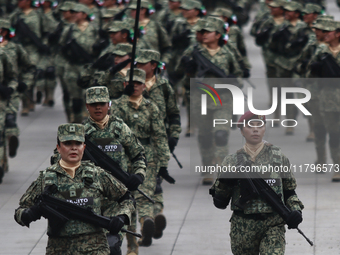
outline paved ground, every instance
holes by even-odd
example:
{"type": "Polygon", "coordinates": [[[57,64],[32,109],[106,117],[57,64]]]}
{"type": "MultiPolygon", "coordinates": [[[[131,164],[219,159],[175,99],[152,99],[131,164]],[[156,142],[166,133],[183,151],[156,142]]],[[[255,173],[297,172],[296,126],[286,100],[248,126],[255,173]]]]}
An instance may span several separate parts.
{"type": "MultiPolygon", "coordinates": [[[[163,238],[155,241],[150,248],[140,248],[140,255],[172,255],[195,254],[204,255],[231,254],[229,240],[229,219],[231,215],[230,209],[219,210],[214,207],[207,187],[200,184],[201,176],[191,173],[190,166],[190,150],[196,150],[192,145],[195,141],[184,137],[184,132],[175,151],[179,160],[183,165],[183,169],[179,169],[173,158],[170,162],[169,170],[176,180],[176,185],[164,184],[165,209],[168,225],[163,238]]],[[[0,254],[44,254],[47,240],[46,231],[46,219],[31,224],[30,229],[19,226],[13,219],[14,210],[18,205],[18,201],[33,180],[38,176],[38,172],[49,166],[49,158],[56,143],[56,130],[58,125],[66,122],[61,103],[61,96],[59,88],[57,94],[57,103],[53,109],[40,106],[26,118],[19,117],[18,121],[21,129],[20,144],[17,157],[10,160],[10,169],[0,186],[0,254]]],[[[306,206],[303,212],[304,222],[299,226],[304,232],[315,244],[312,248],[296,230],[287,230],[286,237],[287,241],[286,254],[303,255],[301,254],[333,255],[340,254],[340,241],[339,232],[340,226],[339,215],[340,183],[331,183],[332,173],[322,174],[310,174],[296,173],[298,184],[297,193],[306,206]]],[[[305,142],[305,138],[307,134],[307,122],[300,114],[298,127],[294,136],[285,137],[283,128],[267,129],[265,140],[280,146],[293,164],[298,165],[315,162],[314,144],[305,142]]],[[[253,66],[252,77],[259,78],[264,77],[263,61],[259,49],[254,46],[253,39],[248,36],[249,26],[244,29],[248,48],[248,53],[253,66]]],[[[254,92],[260,106],[266,107],[268,96],[266,86],[263,82],[254,92]]],[[[237,130],[232,130],[230,138],[230,152],[234,152],[242,146],[244,142],[237,130]]],[[[334,2],[329,2],[328,7],[329,12],[338,17],[338,9],[334,2]]],[[[186,121],[185,111],[182,107],[182,121],[184,130],[186,121]]],[[[123,245],[124,255],[126,251],[125,241],[123,245]]],[[[199,159],[191,158],[192,163],[199,159]]],[[[331,163],[330,157],[327,163],[331,163]]]]}

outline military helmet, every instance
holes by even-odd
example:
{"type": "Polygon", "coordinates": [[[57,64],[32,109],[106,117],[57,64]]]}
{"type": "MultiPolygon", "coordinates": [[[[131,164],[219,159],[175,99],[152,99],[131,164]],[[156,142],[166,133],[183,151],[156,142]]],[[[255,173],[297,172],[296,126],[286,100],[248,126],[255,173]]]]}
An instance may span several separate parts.
{"type": "Polygon", "coordinates": [[[124,43],[120,43],[116,45],[114,51],[112,53],[119,56],[124,56],[128,54],[132,53],[132,45],[130,44],[124,43]]]}
{"type": "Polygon", "coordinates": [[[94,87],[91,87],[86,90],[86,104],[101,103],[105,103],[110,102],[109,93],[108,88],[104,86],[98,86],[94,87]]]}
{"type": "MultiPolygon", "coordinates": [[[[145,71],[141,69],[135,68],[134,68],[133,72],[133,76],[132,81],[140,82],[144,84],[145,83],[146,75],[145,71]]],[[[125,78],[125,79],[128,83],[130,76],[130,70],[132,69],[128,69],[127,74],[125,78]]]]}
{"type": "Polygon", "coordinates": [[[141,49],[137,52],[137,56],[135,60],[137,63],[141,63],[143,64],[147,63],[151,61],[154,61],[159,62],[160,60],[160,54],[159,52],[155,50],[145,49],[141,49]]]}
{"type": "Polygon", "coordinates": [[[63,124],[58,127],[58,132],[57,136],[60,142],[73,141],[85,142],[85,130],[83,125],[81,124],[77,124],[70,123],[66,124],[63,124]]]}

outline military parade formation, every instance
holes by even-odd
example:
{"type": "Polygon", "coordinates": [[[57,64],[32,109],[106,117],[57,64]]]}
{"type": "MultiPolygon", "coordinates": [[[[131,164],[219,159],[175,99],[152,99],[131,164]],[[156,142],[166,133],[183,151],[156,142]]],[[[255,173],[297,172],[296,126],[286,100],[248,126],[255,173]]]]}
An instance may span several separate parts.
{"type": "MultiPolygon", "coordinates": [[[[180,107],[185,107],[186,120],[183,139],[196,139],[202,166],[260,167],[265,166],[288,167],[291,163],[278,146],[262,140],[267,129],[279,127],[275,122],[271,128],[265,125],[269,117],[248,111],[241,116],[233,115],[233,98],[231,93],[220,93],[219,99],[227,109],[216,108],[212,100],[207,103],[207,118],[197,125],[192,115],[200,110],[190,90],[192,78],[229,78],[241,89],[251,76],[251,67],[244,38],[244,25],[251,24],[250,34],[262,53],[271,107],[273,100],[273,88],[301,87],[309,91],[312,97],[304,106],[312,114],[307,117],[309,129],[305,141],[314,143],[316,152],[315,165],[326,165],[327,149],[334,165],[340,165],[340,88],[337,83],[340,76],[340,22],[328,15],[326,2],[322,0],[267,0],[258,2],[254,0],[161,0],[98,0],[58,1],[10,0],[0,4],[0,182],[4,182],[10,167],[8,158],[15,158],[20,144],[17,117],[29,119],[37,104],[53,110],[56,103],[55,91],[60,84],[67,125],[60,122],[55,148],[51,148],[51,165],[43,171],[22,196],[14,216],[16,223],[26,227],[43,217],[48,219],[46,254],[101,254],[122,255],[122,241],[127,241],[127,255],[139,255],[139,247],[149,247],[156,240],[162,237],[167,224],[166,207],[162,186],[163,181],[176,184],[167,165],[178,143],[182,129],[180,107]],[[239,128],[245,143],[235,154],[229,154],[229,139],[233,128],[239,128]],[[216,119],[229,119],[239,124],[235,126],[223,125],[213,128],[211,122],[216,119]],[[259,8],[255,18],[250,21],[250,12],[255,5],[259,8]]],[[[290,229],[298,229],[309,243],[314,244],[297,228],[303,219],[302,212],[305,206],[296,193],[297,182],[293,173],[278,174],[230,176],[220,172],[217,176],[208,173],[202,174],[201,184],[207,187],[216,208],[225,209],[229,205],[232,212],[230,234],[232,254],[285,254],[285,224],[290,229]]],[[[297,119],[299,107],[290,103],[286,108],[288,124],[297,119]]],[[[281,98],[279,93],[278,108],[273,114],[275,120],[281,120],[281,98]]],[[[291,125],[285,128],[285,136],[295,136],[296,129],[291,125]]],[[[340,182],[340,171],[334,171],[332,182],[340,182]]],[[[287,99],[299,98],[298,93],[290,92],[285,95],[287,99]]]]}

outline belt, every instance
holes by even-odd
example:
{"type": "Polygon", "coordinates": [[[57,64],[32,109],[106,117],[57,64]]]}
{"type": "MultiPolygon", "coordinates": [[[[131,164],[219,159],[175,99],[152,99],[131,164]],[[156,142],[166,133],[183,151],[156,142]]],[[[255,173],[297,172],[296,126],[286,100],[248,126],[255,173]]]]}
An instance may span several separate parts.
{"type": "Polygon", "coordinates": [[[261,220],[265,220],[273,216],[278,215],[275,213],[262,213],[250,214],[246,214],[242,211],[237,211],[236,209],[233,213],[238,216],[246,219],[261,220]]]}
{"type": "Polygon", "coordinates": [[[151,144],[151,138],[149,137],[147,138],[138,138],[138,139],[141,143],[143,145],[147,145],[151,144]]]}

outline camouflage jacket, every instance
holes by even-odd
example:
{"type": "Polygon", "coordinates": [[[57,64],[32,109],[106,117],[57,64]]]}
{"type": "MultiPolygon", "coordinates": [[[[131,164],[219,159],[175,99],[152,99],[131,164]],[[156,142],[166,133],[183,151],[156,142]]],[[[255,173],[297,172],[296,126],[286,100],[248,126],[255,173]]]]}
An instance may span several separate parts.
{"type": "MultiPolygon", "coordinates": [[[[118,201],[127,193],[127,188],[119,181],[102,169],[87,161],[82,161],[81,166],[77,169],[73,178],[57,163],[51,166],[45,170],[40,172],[39,176],[30,186],[20,199],[19,206],[15,211],[15,219],[20,225],[24,226],[21,217],[24,210],[31,207],[35,204],[35,200],[40,194],[44,192],[45,187],[51,185],[55,185],[59,188],[52,196],[80,205],[92,208],[96,214],[101,214],[101,207],[105,206],[104,202],[118,206],[116,215],[126,215],[130,220],[131,214],[135,209],[132,199],[125,199],[119,203],[110,203],[110,201],[118,201]],[[88,202],[80,203],[80,198],[87,198],[88,202]],[[83,180],[92,179],[92,184],[83,180]]],[[[61,229],[57,235],[70,237],[81,234],[87,234],[99,232],[104,233],[103,229],[91,224],[85,223],[78,220],[69,220],[61,229]]],[[[51,234],[52,229],[49,223],[48,234],[51,234]]]]}
{"type": "Polygon", "coordinates": [[[83,123],[85,127],[85,131],[87,135],[89,135],[90,140],[96,144],[107,154],[120,164],[121,168],[125,171],[127,171],[127,164],[125,156],[126,155],[132,163],[132,169],[133,173],[137,174],[138,173],[145,176],[145,170],[146,166],[145,161],[145,151],[143,147],[136,137],[129,128],[121,119],[111,115],[108,124],[102,130],[89,118],[83,123]]]}
{"type": "Polygon", "coordinates": [[[91,12],[91,16],[93,20],[92,19],[91,23],[96,30],[99,30],[100,29],[102,24],[101,23],[101,19],[102,15],[101,11],[98,7],[94,5],[94,6],[89,7],[89,8],[91,12]]]}
{"type": "MultiPolygon", "coordinates": [[[[12,61],[4,49],[0,48],[0,84],[4,85],[11,88],[15,91],[16,91],[18,83],[17,81],[18,79],[18,74],[12,61]]],[[[1,100],[0,101],[4,100],[2,99],[0,95],[1,100]]]]}
{"type": "Polygon", "coordinates": [[[160,117],[158,108],[154,103],[144,98],[143,99],[137,110],[131,103],[127,95],[123,95],[119,100],[114,100],[112,106],[113,112],[112,114],[123,119],[124,122],[129,126],[131,130],[141,142],[145,150],[147,162],[159,162],[160,167],[167,167],[170,156],[166,132],[163,119],[160,117]],[[153,154],[157,152],[157,156],[153,154]]]}
{"type": "Polygon", "coordinates": [[[180,12],[177,14],[176,14],[171,10],[167,8],[166,8],[159,12],[157,19],[165,29],[169,35],[171,31],[176,19],[180,17],[182,17],[182,13],[180,12]]]}
{"type": "Polygon", "coordinates": [[[242,56],[246,57],[247,55],[245,42],[244,44],[244,38],[240,29],[237,25],[233,25],[229,27],[231,28],[230,29],[228,33],[229,38],[228,40],[228,44],[231,44],[238,49],[242,56]]]}
{"type": "Polygon", "coordinates": [[[169,81],[163,78],[156,78],[156,83],[151,87],[149,91],[145,90],[143,94],[145,98],[149,99],[156,104],[160,112],[160,117],[164,120],[166,129],[167,129],[168,136],[172,137],[179,138],[179,134],[181,133],[181,126],[179,110],[176,100],[175,94],[173,89],[169,83],[169,81]]]}
{"type": "MultiPolygon", "coordinates": [[[[252,162],[249,155],[242,148],[237,152],[242,155],[244,162],[248,161],[253,166],[258,166],[260,169],[264,166],[270,166],[281,165],[290,169],[290,163],[287,157],[284,156],[279,148],[270,144],[266,143],[264,147],[257,156],[254,163],[252,162]]],[[[285,178],[282,178],[279,172],[272,171],[268,177],[268,179],[275,179],[277,184],[272,187],[276,193],[282,196],[282,201],[292,210],[302,210],[304,207],[302,203],[299,199],[296,194],[288,197],[284,197],[285,191],[295,191],[297,185],[293,173],[285,173],[285,178]]],[[[240,183],[238,179],[235,186],[231,186],[225,183],[221,183],[220,180],[221,175],[219,175],[212,188],[215,189],[215,193],[225,198],[231,197],[231,210],[242,210],[234,204],[240,199],[240,183]]],[[[246,214],[267,213],[272,213],[273,209],[263,198],[259,197],[250,200],[245,204],[243,212],[246,214]]],[[[237,154],[237,153],[226,156],[221,166],[234,166],[238,165],[237,154]]]]}

